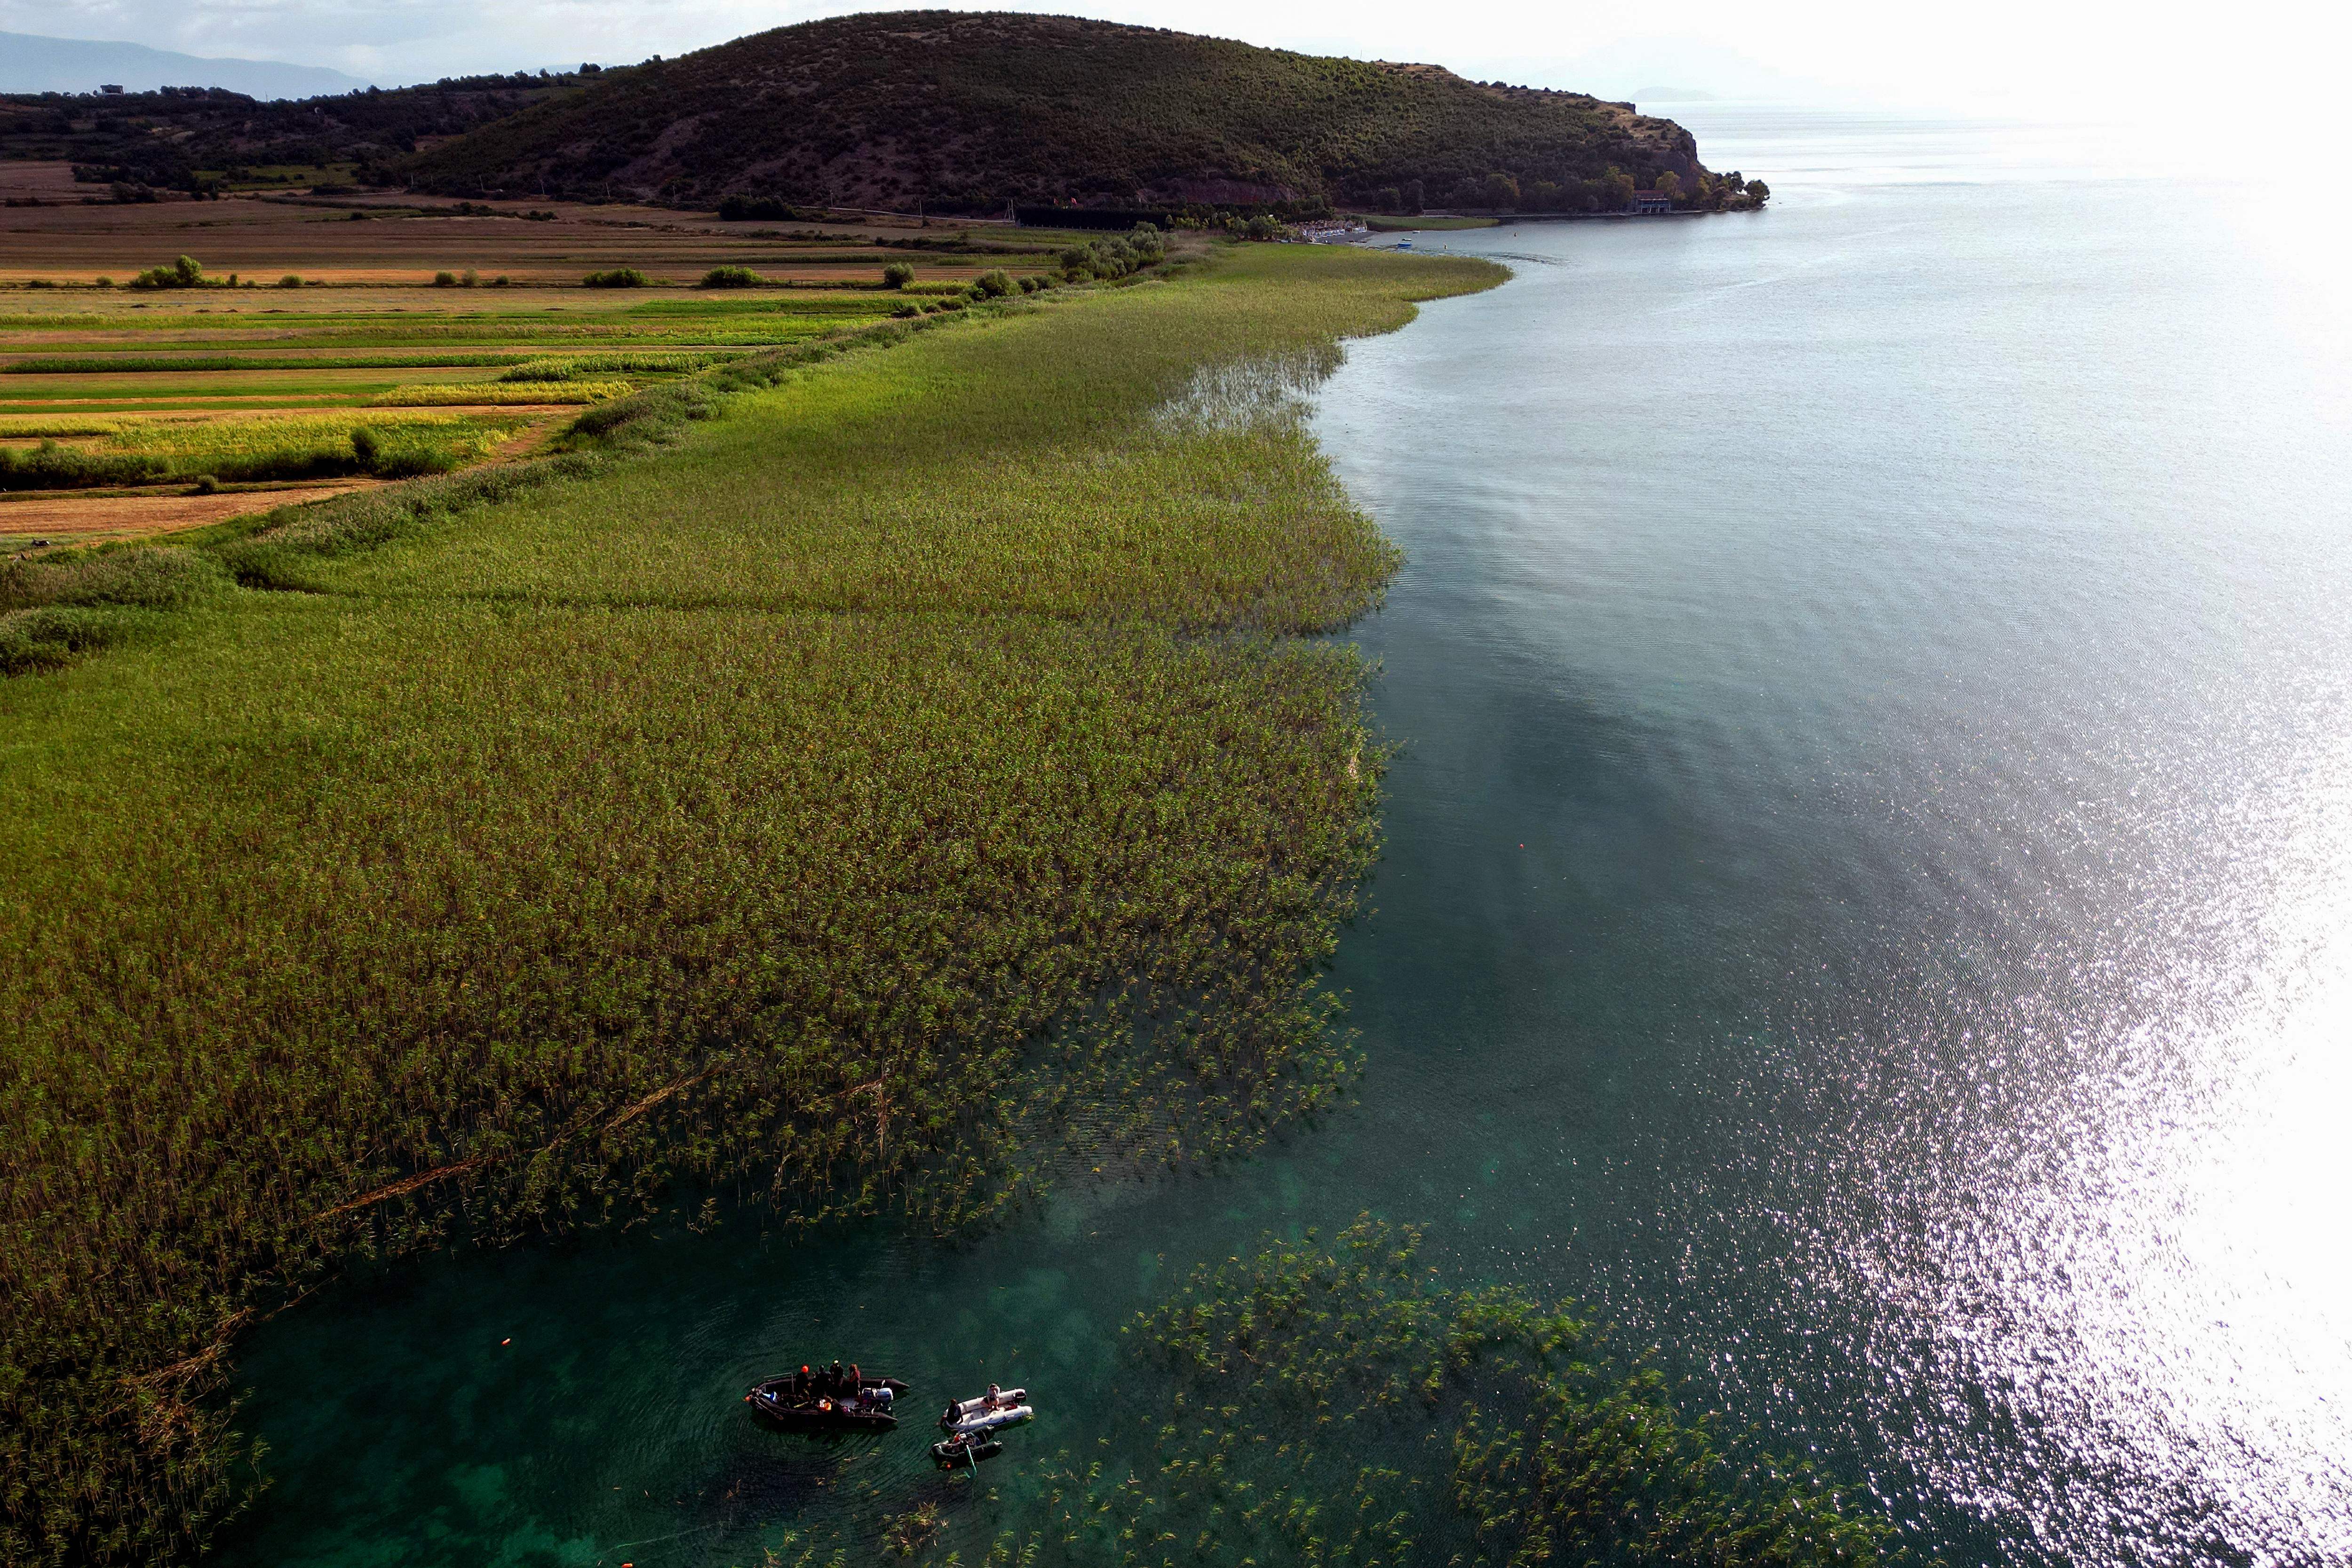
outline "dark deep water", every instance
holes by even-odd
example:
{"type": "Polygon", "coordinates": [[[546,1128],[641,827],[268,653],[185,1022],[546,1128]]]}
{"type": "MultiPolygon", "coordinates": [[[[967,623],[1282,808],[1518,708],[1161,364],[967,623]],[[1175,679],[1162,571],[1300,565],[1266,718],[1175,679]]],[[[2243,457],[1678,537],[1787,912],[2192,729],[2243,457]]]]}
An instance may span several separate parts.
{"type": "Polygon", "coordinates": [[[993,1375],[1039,1390],[1042,1418],[985,1479],[1017,1511],[1028,1453],[1093,1438],[1084,1398],[1110,1366],[1118,1324],[1182,1271],[1273,1228],[1341,1223],[1363,1208],[1421,1222],[1457,1270],[1581,1297],[1785,1442],[1874,1484],[1916,1544],[1959,1563],[2341,1563],[2352,1547],[2352,302],[2339,266],[2343,221],[2252,190],[2165,181],[2059,132],[1714,108],[1687,114],[1709,162],[1771,179],[1772,211],[1700,221],[1532,225],[1423,240],[1510,259],[1517,279],[1352,350],[1315,416],[1334,460],[1412,563],[1361,640],[1385,662],[1378,712],[1403,750],[1390,777],[1389,854],[1341,964],[1370,1061],[1360,1104],[1235,1173],[1064,1194],[1043,1217],[961,1250],[872,1233],[793,1249],[734,1226],[437,1261],[402,1285],[333,1291],[257,1335],[244,1362],[278,1481],[227,1553],[248,1563],[750,1563],[796,1524],[870,1526],[934,1488],[919,1432],[831,1449],[751,1430],[734,1398],[799,1344],[841,1345],[935,1392],[993,1375]]]}

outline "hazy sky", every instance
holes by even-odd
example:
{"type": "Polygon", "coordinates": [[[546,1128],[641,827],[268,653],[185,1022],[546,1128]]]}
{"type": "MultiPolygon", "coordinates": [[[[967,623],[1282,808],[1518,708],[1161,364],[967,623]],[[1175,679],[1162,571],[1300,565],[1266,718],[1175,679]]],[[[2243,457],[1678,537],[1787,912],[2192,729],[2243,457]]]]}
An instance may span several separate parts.
{"type": "MultiPolygon", "coordinates": [[[[1650,86],[1687,86],[1732,94],[1976,109],[2069,105],[2089,114],[2152,107],[2170,115],[2239,119],[2249,157],[2294,158],[2276,132],[2325,126],[2320,106],[2347,93],[2338,77],[2352,34],[2346,5],[2256,0],[2231,5],[2107,4],[2078,0],[1978,0],[1942,5],[1888,0],[1790,0],[1780,5],[1686,0],[1652,9],[1482,0],[1102,0],[1021,5],[1003,8],[1073,12],[1318,52],[1439,62],[1470,76],[1623,94],[1650,86]]],[[[166,48],[331,66],[387,84],[466,72],[673,55],[789,22],[875,6],[747,0],[0,0],[0,30],[142,42],[166,48]]]]}

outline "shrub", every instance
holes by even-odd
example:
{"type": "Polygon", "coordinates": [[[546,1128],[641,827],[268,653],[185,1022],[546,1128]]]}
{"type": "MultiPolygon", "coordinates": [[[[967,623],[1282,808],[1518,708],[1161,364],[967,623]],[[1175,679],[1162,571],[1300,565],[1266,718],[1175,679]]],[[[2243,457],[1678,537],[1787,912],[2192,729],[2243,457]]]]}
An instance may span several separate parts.
{"type": "Polygon", "coordinates": [[[446,269],[436,273],[433,279],[434,286],[437,287],[457,287],[458,280],[456,274],[446,269]]]}
{"type": "Polygon", "coordinates": [[[793,215],[790,207],[779,199],[730,195],[721,200],[718,211],[719,217],[724,222],[754,221],[782,221],[793,215]]]}
{"type": "Polygon", "coordinates": [[[769,280],[751,268],[740,266],[721,266],[710,269],[698,281],[696,287],[706,289],[741,288],[767,286],[769,280]]]}
{"type": "Polygon", "coordinates": [[[911,302],[897,306],[890,314],[895,318],[902,319],[918,317],[924,313],[923,307],[911,302]]]}
{"type": "Polygon", "coordinates": [[[1013,292],[1014,286],[1012,277],[1003,269],[992,269],[982,275],[975,282],[974,288],[979,296],[984,298],[1002,298],[1013,292]]]}
{"type": "Polygon", "coordinates": [[[203,287],[206,283],[201,263],[184,254],[172,264],[151,268],[139,274],[133,278],[131,287],[142,289],[184,288],[203,287]]]}
{"type": "Polygon", "coordinates": [[[209,495],[216,493],[219,489],[219,481],[215,476],[208,473],[197,476],[193,484],[193,493],[199,495],[209,495]]]}
{"type": "Polygon", "coordinates": [[[653,281],[648,275],[636,268],[624,267],[593,272],[584,276],[583,285],[589,287],[619,288],[649,287],[653,281]]]}
{"type": "Polygon", "coordinates": [[[62,447],[55,440],[45,440],[30,453],[0,446],[0,491],[51,490],[148,482],[161,476],[164,465],[157,458],[142,455],[100,454],[62,447]]]}
{"type": "Polygon", "coordinates": [[[479,280],[478,272],[474,269],[468,268],[463,273],[461,280],[464,287],[477,287],[479,280]]]}
{"type": "Polygon", "coordinates": [[[304,281],[299,274],[289,273],[281,277],[277,286],[282,288],[300,288],[304,281]]]}
{"type": "Polygon", "coordinates": [[[887,288],[902,289],[915,281],[916,272],[910,264],[894,261],[884,267],[881,279],[887,288]]]}
{"type": "Polygon", "coordinates": [[[492,287],[509,287],[509,277],[506,275],[498,275],[492,281],[492,287]]]}
{"type": "Polygon", "coordinates": [[[0,615],[0,675],[14,676],[55,669],[71,662],[75,656],[123,641],[130,630],[121,612],[46,607],[0,615]]]}
{"type": "Polygon", "coordinates": [[[114,286],[112,278],[108,276],[100,276],[94,279],[94,287],[101,288],[110,288],[114,286]]]}

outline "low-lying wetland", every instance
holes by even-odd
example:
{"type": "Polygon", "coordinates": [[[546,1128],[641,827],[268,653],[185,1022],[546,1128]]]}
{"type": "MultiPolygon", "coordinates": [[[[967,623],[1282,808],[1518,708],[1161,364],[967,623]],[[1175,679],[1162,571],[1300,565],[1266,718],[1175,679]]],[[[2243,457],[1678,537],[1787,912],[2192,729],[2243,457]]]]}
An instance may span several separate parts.
{"type": "MultiPolygon", "coordinates": [[[[1365,723],[1365,661],[1335,634],[1377,601],[1398,556],[1341,488],[1286,395],[1347,336],[1401,326],[1415,300],[1489,286],[1499,270],[1469,261],[1245,246],[1179,272],[764,346],[591,405],[543,456],[444,474],[190,533],[183,542],[0,562],[0,930],[21,961],[0,977],[16,1047],[0,1064],[0,1280],[17,1306],[0,1333],[0,1558],[141,1563],[195,1556],[256,1496],[269,1467],[236,1405],[239,1336],[349,1262],[643,1222],[692,1195],[735,1225],[804,1228],[864,1218],[950,1239],[998,1223],[1070,1174],[1076,1128],[1087,1178],[1213,1166],[1345,1100],[1354,1049],[1322,974],[1376,849],[1383,744],[1365,723]]],[[[1234,1441],[1397,1402],[1377,1389],[1439,1387],[1433,1419],[1452,1447],[1404,1514],[1324,1527],[1296,1479],[1273,1511],[1227,1493],[1215,1435],[1179,1419],[1152,1480],[1073,1458],[1050,1514],[1014,1528],[988,1561],[1162,1561],[1196,1527],[1297,1563],[1386,1561],[1443,1513],[1493,1561],[1536,1562],[1559,1546],[1697,1542],[1721,1562],[1822,1562],[1874,1538],[1724,1454],[1635,1368],[1555,1386],[1549,1355],[1576,1346],[1572,1322],[1489,1293],[1444,1294],[1345,1260],[1402,1246],[1366,1230],[1331,1258],[1297,1249],[1212,1274],[1144,1325],[1137,1375],[1171,1398],[1209,1357],[1261,1349],[1250,1299],[1341,1291],[1222,1421],[1234,1441]],[[1360,1321],[1409,1326],[1379,1368],[1341,1349],[1360,1321]],[[1617,1469],[1559,1474],[1535,1462],[1562,1443],[1617,1469]],[[1506,1390],[1463,1359],[1521,1367],[1506,1390]],[[1628,1507],[1684,1533],[1632,1531],[1628,1507]]],[[[890,1529],[915,1555],[954,1551],[909,1500],[890,1529]]],[[[1324,1467],[1356,1497],[1388,1482],[1324,1467]]],[[[882,1542],[822,1543],[845,1563],[882,1542]]]]}

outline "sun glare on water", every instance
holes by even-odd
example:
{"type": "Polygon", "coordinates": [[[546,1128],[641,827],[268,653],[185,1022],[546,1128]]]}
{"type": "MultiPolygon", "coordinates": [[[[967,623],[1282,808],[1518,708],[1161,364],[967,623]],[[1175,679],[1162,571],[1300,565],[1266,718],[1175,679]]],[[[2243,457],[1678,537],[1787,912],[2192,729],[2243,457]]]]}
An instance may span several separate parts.
{"type": "Polygon", "coordinates": [[[1944,1239],[1946,1253],[1968,1255],[1946,1321],[1993,1396],[1974,1420],[2009,1426],[2037,1461],[2025,1471],[1969,1463],[1967,1442],[1945,1438],[1931,1467],[1990,1513],[2025,1519],[2042,1549],[2081,1562],[2343,1562],[2352,1554],[2352,744],[2343,742],[2258,788],[2226,833],[2242,845],[2226,884],[2180,934],[2178,959],[2160,967],[2174,998],[2109,1051],[2096,1086],[2059,1111],[2042,1183],[2028,1183],[1990,1219],[1944,1239]],[[2103,1476],[2097,1499],[2069,1480],[2103,1476]]]}

